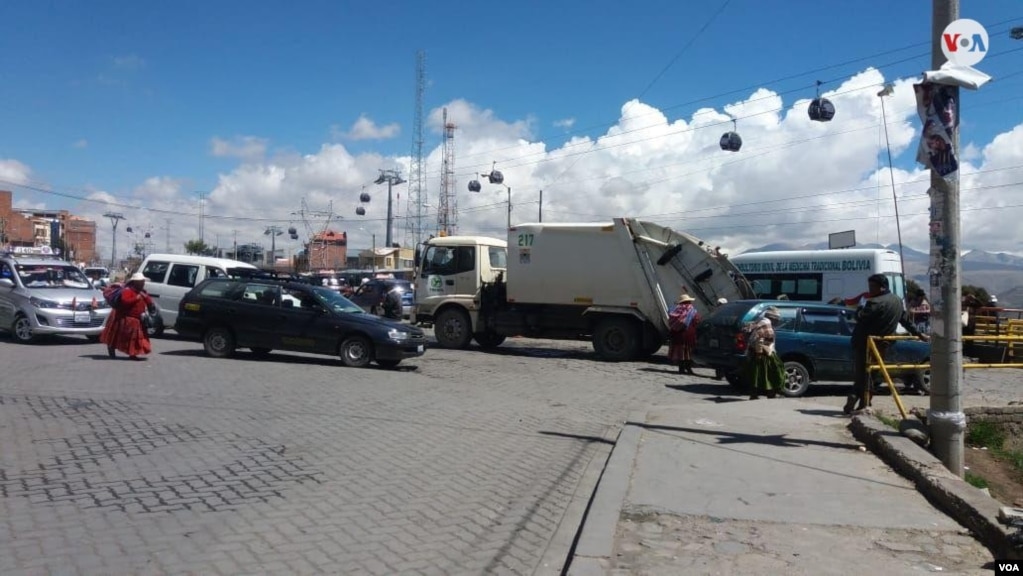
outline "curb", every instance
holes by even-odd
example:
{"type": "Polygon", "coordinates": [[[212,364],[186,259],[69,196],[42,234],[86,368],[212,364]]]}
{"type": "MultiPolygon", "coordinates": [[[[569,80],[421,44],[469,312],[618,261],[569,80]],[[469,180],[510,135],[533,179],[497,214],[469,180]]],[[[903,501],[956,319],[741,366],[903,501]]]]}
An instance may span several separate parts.
{"type": "Polygon", "coordinates": [[[567,574],[569,576],[604,576],[614,553],[615,538],[623,504],[627,496],[643,429],[629,424],[646,422],[647,411],[630,412],[616,441],[606,465],[598,481],[597,489],[585,518],[567,574]]]}
{"type": "Polygon", "coordinates": [[[573,493],[572,498],[559,524],[532,576],[561,576],[571,561],[574,542],[586,519],[588,510],[601,478],[603,471],[607,465],[621,431],[617,426],[608,426],[601,437],[607,444],[597,446],[597,452],[587,463],[579,483],[573,493]]]}
{"type": "Polygon", "coordinates": [[[1002,504],[980,491],[949,471],[940,460],[910,439],[893,430],[874,417],[866,416],[854,416],[849,426],[854,436],[862,442],[900,474],[913,481],[919,491],[940,509],[969,530],[999,559],[1023,560],[1023,551],[1014,547],[1008,537],[1013,533],[997,520],[1002,504]]]}

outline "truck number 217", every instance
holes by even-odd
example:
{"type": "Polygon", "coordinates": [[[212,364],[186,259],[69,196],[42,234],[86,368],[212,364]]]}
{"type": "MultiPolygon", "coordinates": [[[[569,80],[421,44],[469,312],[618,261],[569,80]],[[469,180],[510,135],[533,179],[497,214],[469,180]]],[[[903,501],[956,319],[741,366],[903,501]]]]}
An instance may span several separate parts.
{"type": "Polygon", "coordinates": [[[533,245],[534,234],[518,234],[518,247],[527,247],[533,245]]]}

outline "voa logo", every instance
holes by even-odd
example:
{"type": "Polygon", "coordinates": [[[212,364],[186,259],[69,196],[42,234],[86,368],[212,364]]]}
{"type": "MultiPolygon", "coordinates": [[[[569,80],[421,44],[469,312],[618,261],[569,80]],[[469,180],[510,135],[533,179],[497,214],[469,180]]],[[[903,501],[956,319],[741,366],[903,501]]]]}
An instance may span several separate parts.
{"type": "Polygon", "coordinates": [[[963,66],[973,66],[980,62],[987,53],[989,39],[986,29],[977,21],[970,19],[959,19],[949,24],[945,29],[941,38],[941,45],[943,53],[947,60],[954,65],[963,66]]]}

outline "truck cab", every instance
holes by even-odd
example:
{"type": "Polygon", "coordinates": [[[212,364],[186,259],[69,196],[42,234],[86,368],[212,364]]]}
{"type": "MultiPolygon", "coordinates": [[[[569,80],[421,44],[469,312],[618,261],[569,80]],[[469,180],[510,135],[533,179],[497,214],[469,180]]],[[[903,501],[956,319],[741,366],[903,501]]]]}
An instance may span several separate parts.
{"type": "Polygon", "coordinates": [[[477,325],[480,289],[483,283],[491,283],[507,272],[507,242],[499,239],[477,236],[446,236],[430,239],[421,246],[415,287],[416,299],[411,322],[425,325],[443,326],[449,338],[468,344],[473,336],[473,327],[477,325]]]}

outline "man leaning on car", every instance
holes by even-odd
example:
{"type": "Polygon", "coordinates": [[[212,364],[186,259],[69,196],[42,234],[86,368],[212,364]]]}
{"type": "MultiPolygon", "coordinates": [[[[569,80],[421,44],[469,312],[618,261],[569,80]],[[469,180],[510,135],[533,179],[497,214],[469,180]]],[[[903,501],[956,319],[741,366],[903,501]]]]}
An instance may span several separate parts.
{"type": "MultiPolygon", "coordinates": [[[[919,331],[911,321],[900,298],[889,290],[889,281],[884,275],[874,274],[868,278],[868,290],[865,303],[857,313],[857,320],[851,339],[853,350],[853,363],[854,373],[853,394],[849,396],[843,410],[847,414],[870,407],[870,392],[867,352],[869,336],[888,336],[894,334],[900,324],[911,334],[924,341],[928,341],[929,337],[919,331]]],[[[883,355],[887,343],[878,341],[879,351],[883,355]]]]}

